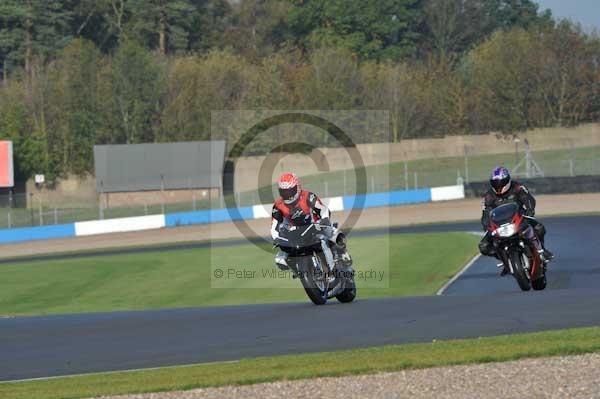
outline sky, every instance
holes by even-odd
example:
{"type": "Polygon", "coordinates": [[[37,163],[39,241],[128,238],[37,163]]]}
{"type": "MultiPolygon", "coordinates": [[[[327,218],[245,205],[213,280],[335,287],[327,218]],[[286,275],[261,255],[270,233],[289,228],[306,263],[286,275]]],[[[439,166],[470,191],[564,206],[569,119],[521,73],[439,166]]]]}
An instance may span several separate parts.
{"type": "Polygon", "coordinates": [[[600,0],[537,0],[538,4],[540,4],[540,9],[544,9],[549,8],[555,17],[569,18],[576,22],[579,22],[586,31],[590,31],[593,29],[600,31],[600,0]]]}

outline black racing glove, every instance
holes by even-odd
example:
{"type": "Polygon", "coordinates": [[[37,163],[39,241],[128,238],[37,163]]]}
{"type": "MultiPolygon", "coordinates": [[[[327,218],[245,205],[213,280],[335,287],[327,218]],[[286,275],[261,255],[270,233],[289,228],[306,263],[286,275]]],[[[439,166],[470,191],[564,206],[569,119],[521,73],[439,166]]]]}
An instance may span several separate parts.
{"type": "Polygon", "coordinates": [[[530,208],[526,209],[524,213],[526,217],[527,216],[530,217],[534,217],[535,215],[535,210],[533,209],[528,209],[530,208]]]}

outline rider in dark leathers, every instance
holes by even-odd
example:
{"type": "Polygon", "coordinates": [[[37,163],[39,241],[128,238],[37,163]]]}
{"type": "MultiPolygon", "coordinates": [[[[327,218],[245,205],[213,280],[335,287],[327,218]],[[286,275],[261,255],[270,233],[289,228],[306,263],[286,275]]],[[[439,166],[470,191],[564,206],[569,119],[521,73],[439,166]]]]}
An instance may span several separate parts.
{"type": "Polygon", "coordinates": [[[486,234],[480,242],[479,247],[481,254],[488,256],[493,256],[498,257],[496,253],[491,235],[488,229],[491,211],[495,208],[504,204],[513,202],[518,204],[524,209],[524,215],[529,217],[528,219],[530,224],[533,228],[535,234],[530,237],[526,237],[527,241],[537,250],[546,265],[553,258],[553,254],[544,247],[544,242],[546,230],[543,224],[533,218],[535,214],[536,200],[525,186],[515,181],[511,180],[510,175],[507,169],[502,167],[497,167],[492,173],[490,180],[490,188],[483,197],[481,224],[486,234]]]}

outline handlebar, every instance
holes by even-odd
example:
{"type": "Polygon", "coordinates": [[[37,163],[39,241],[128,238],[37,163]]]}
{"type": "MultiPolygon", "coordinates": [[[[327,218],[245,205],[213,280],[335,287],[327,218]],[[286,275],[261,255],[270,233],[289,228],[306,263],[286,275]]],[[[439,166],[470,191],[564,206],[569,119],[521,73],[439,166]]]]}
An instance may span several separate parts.
{"type": "Polygon", "coordinates": [[[310,230],[313,226],[318,229],[323,228],[334,228],[333,224],[330,224],[314,223],[315,222],[305,225],[298,226],[289,224],[288,223],[284,223],[280,225],[279,230],[286,229],[284,230],[291,231],[295,230],[300,227],[309,226],[306,230],[306,231],[310,230]]]}

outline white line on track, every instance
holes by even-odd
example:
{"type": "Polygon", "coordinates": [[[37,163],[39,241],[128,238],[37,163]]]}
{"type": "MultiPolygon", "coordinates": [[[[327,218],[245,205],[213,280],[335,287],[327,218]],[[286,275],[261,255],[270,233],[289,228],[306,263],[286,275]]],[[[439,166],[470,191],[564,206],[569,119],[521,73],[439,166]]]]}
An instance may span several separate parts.
{"type": "Polygon", "coordinates": [[[442,287],[440,288],[436,294],[437,295],[443,295],[446,289],[451,285],[467,271],[481,256],[481,254],[478,254],[470,260],[459,272],[442,287]]]}
{"type": "Polygon", "coordinates": [[[229,364],[238,363],[240,360],[232,360],[230,361],[224,361],[200,363],[168,366],[133,369],[98,372],[82,373],[78,374],[62,375],[55,376],[24,379],[0,381],[0,384],[7,384],[25,382],[49,380],[64,378],[68,378],[85,376],[104,375],[108,375],[118,373],[137,372],[159,370],[180,368],[200,366],[208,366],[220,364],[229,364]]]}
{"type": "Polygon", "coordinates": [[[484,236],[484,233],[483,233],[479,231],[467,231],[467,233],[473,235],[477,236],[481,238],[484,236]]]}

